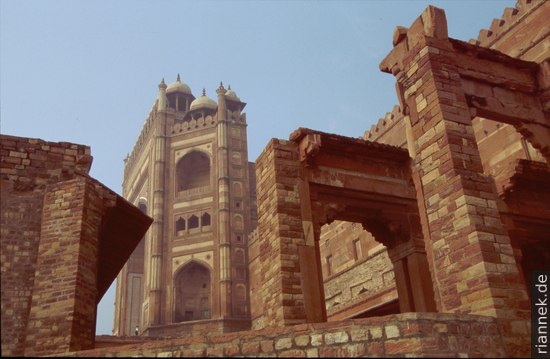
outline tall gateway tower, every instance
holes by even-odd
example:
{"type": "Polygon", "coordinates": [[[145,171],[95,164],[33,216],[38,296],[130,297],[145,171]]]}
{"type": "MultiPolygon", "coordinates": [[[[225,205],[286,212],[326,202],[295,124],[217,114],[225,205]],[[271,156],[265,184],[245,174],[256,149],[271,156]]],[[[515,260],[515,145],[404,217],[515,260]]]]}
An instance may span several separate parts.
{"type": "Polygon", "coordinates": [[[115,312],[114,335],[164,335],[191,330],[232,331],[247,329],[250,324],[247,265],[247,236],[256,225],[255,181],[254,164],[248,162],[245,105],[231,88],[220,85],[216,91],[217,102],[206,96],[205,89],[197,99],[178,75],[177,81],[167,85],[162,80],[159,86],[159,94],[130,155],[125,159],[123,195],[154,220],[148,232],[117,277],[115,312]]]}

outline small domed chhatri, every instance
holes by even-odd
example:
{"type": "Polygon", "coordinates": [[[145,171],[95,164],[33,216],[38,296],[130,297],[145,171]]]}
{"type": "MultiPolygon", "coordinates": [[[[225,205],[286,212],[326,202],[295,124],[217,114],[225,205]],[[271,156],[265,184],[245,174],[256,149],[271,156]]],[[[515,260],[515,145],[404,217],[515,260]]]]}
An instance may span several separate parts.
{"type": "Polygon", "coordinates": [[[225,94],[225,96],[232,100],[239,101],[240,101],[240,99],[235,92],[231,88],[231,84],[230,86],[229,84],[228,89],[225,94]]]}
{"type": "Polygon", "coordinates": [[[180,76],[178,73],[177,78],[176,82],[170,83],[167,87],[166,92],[169,93],[177,92],[189,94],[193,95],[192,94],[190,87],[186,84],[181,82],[180,76]]]}
{"type": "Polygon", "coordinates": [[[205,90],[203,87],[202,96],[196,99],[192,102],[190,106],[190,110],[195,110],[200,108],[204,108],[212,110],[215,110],[217,107],[217,103],[213,100],[210,98],[206,96],[205,90]]]}

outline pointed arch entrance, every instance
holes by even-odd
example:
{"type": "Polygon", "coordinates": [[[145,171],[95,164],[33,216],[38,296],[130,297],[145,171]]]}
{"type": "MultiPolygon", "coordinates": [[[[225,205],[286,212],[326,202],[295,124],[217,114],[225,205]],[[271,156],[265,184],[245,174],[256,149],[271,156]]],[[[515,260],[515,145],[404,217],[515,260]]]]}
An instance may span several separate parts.
{"type": "Polygon", "coordinates": [[[210,319],[211,315],[211,271],[207,266],[196,261],[191,261],[180,269],[174,277],[175,301],[174,322],[179,322],[195,320],[210,319]]]}

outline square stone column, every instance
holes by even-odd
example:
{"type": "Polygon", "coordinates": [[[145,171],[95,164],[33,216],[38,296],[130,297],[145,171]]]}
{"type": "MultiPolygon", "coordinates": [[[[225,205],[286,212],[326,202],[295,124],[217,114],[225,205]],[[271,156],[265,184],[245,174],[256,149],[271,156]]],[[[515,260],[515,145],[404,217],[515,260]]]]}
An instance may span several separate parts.
{"type": "Polygon", "coordinates": [[[304,227],[313,230],[313,226],[304,225],[303,210],[303,201],[309,201],[309,195],[301,192],[307,189],[307,184],[300,177],[302,171],[296,143],[273,139],[268,145],[257,161],[257,194],[259,205],[259,259],[251,270],[260,273],[258,280],[263,284],[259,286],[261,293],[251,293],[251,297],[257,295],[262,296],[261,308],[251,305],[252,316],[262,315],[261,326],[277,326],[290,325],[308,322],[320,322],[326,320],[326,313],[322,277],[320,270],[320,259],[314,232],[304,234],[304,227]],[[306,237],[312,240],[306,241],[306,237]]]}
{"type": "Polygon", "coordinates": [[[430,6],[408,29],[397,28],[394,38],[394,49],[381,64],[381,70],[396,74],[398,94],[410,117],[411,133],[409,145],[418,174],[416,185],[425,209],[425,232],[427,251],[430,255],[430,267],[436,288],[436,300],[439,311],[494,316],[498,318],[506,338],[509,355],[520,354],[529,330],[529,312],[527,292],[516,263],[509,237],[502,223],[497,207],[497,194],[493,180],[484,174],[473,130],[471,115],[461,82],[461,74],[453,56],[453,49],[447,37],[446,19],[444,11],[430,6]]]}
{"type": "Polygon", "coordinates": [[[102,197],[97,192],[90,178],[78,176],[74,179],[49,185],[45,193],[38,258],[35,275],[31,309],[27,330],[25,355],[42,355],[93,348],[95,337],[96,303],[97,297],[97,268],[99,233],[102,216],[102,197]]]}

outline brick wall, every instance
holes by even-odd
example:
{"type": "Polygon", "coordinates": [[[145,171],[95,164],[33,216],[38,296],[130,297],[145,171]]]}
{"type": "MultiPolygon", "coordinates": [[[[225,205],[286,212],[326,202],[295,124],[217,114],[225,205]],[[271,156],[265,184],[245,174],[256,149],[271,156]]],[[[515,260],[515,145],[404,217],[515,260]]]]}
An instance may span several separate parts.
{"type": "MultiPolygon", "coordinates": [[[[526,355],[530,328],[527,320],[529,311],[527,291],[514,257],[510,237],[501,219],[497,206],[499,200],[493,179],[484,172],[474,132],[470,110],[475,105],[466,94],[473,88],[484,89],[487,76],[478,73],[514,78],[519,70],[526,71],[535,65],[448,38],[444,11],[430,6],[394,43],[394,48],[381,64],[381,69],[396,75],[400,92],[411,114],[411,145],[414,155],[414,166],[419,176],[415,181],[416,187],[423,189],[420,198],[426,208],[424,229],[427,251],[430,255],[430,270],[437,284],[436,299],[439,311],[477,314],[497,317],[502,328],[505,344],[509,355],[526,355]],[[463,78],[476,72],[479,77],[475,86],[465,87],[463,78]],[[463,57],[463,49],[470,51],[463,57]]],[[[542,116],[534,101],[532,110],[534,116],[542,116]]],[[[517,121],[523,115],[519,111],[510,115],[517,121]]],[[[501,92],[494,84],[497,98],[501,92]]],[[[496,114],[486,111],[491,117],[496,114]]]]}
{"type": "Polygon", "coordinates": [[[350,316],[362,314],[365,310],[372,309],[384,303],[376,299],[390,292],[394,294],[383,298],[386,300],[396,300],[396,295],[395,276],[393,266],[384,247],[380,246],[377,251],[359,261],[354,266],[342,271],[324,281],[326,307],[329,321],[333,315],[339,318],[342,311],[346,311],[346,316],[350,316]],[[356,310],[348,311],[351,307],[356,307],[356,310]]]}
{"type": "Polygon", "coordinates": [[[2,355],[23,355],[25,340],[25,334],[28,322],[28,314],[30,310],[36,263],[38,254],[44,193],[48,184],[74,176],[75,172],[87,173],[91,165],[90,147],[67,143],[53,143],[40,140],[1,135],[1,161],[0,165],[1,183],[1,251],[2,355]]]}
{"type": "Polygon", "coordinates": [[[97,304],[150,223],[150,219],[100,183],[87,175],[91,162],[90,149],[86,146],[1,135],[1,247],[2,355],[45,355],[58,352],[88,349],[94,347],[96,311],[97,304]]]}
{"type": "Polygon", "coordinates": [[[394,268],[388,256],[387,249],[373,238],[372,234],[364,230],[361,224],[342,221],[335,221],[322,227],[320,243],[321,262],[323,270],[324,288],[328,320],[344,319],[364,314],[364,312],[377,307],[389,300],[396,300],[396,290],[394,268]],[[330,276],[328,268],[327,257],[331,256],[330,276]]]}
{"type": "Polygon", "coordinates": [[[97,290],[97,266],[99,230],[101,225],[103,205],[102,194],[98,194],[93,181],[86,177],[78,176],[74,179],[49,185],[45,194],[40,239],[29,321],[27,326],[25,355],[41,355],[63,350],[72,351],[90,348],[94,346],[97,290]]]}
{"type": "Polygon", "coordinates": [[[143,342],[66,354],[64,356],[97,357],[109,355],[117,357],[128,356],[173,357],[179,356],[198,357],[210,356],[240,357],[350,357],[367,356],[390,357],[420,356],[437,357],[505,357],[502,341],[494,318],[478,316],[434,313],[408,313],[381,317],[350,320],[329,323],[307,324],[225,334],[214,333],[143,342]]]}
{"type": "Polygon", "coordinates": [[[297,194],[297,178],[299,170],[299,163],[295,144],[287,141],[272,139],[258,159],[256,167],[258,210],[259,224],[258,231],[262,239],[259,248],[259,253],[250,265],[250,273],[260,273],[255,278],[261,286],[251,285],[251,297],[257,296],[264,299],[259,307],[252,306],[251,313],[254,328],[260,327],[259,322],[269,325],[281,325],[296,324],[305,320],[305,314],[300,284],[300,278],[297,249],[297,245],[303,242],[302,225],[293,220],[293,214],[300,213],[300,200],[297,194]],[[271,195],[276,192],[276,196],[271,195]]]}

